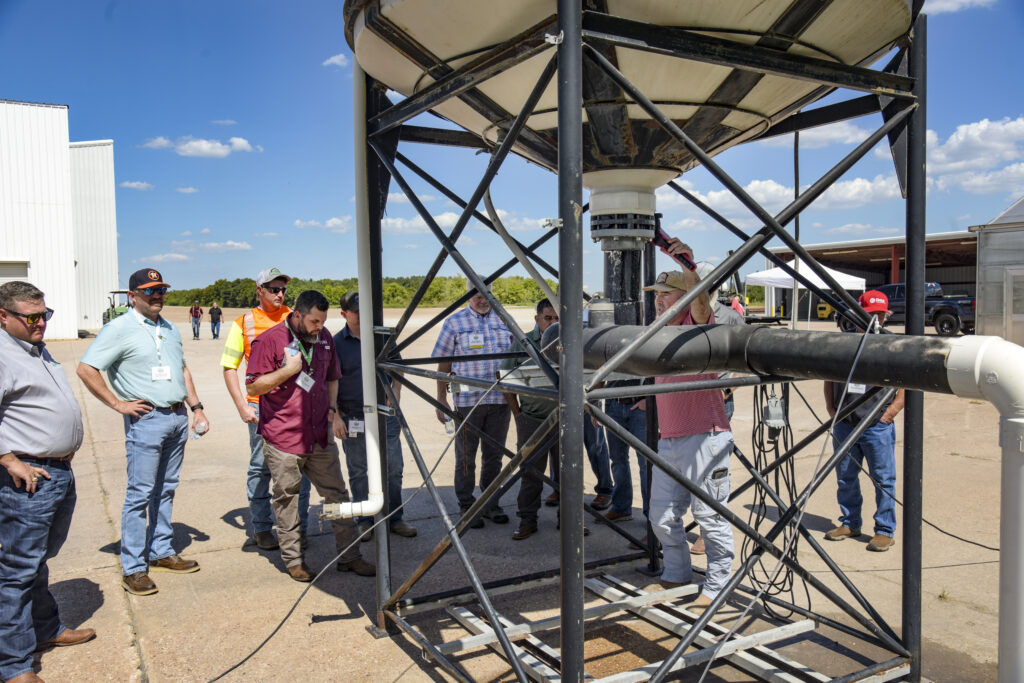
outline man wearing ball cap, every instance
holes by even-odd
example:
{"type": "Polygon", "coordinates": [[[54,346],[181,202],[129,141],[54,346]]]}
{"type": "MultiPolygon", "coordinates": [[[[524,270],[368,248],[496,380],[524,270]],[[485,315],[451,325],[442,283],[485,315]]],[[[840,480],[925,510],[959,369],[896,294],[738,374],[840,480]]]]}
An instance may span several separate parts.
{"type": "MultiPolygon", "coordinates": [[[[862,499],[859,480],[861,469],[865,460],[871,478],[875,485],[874,535],[866,547],[867,551],[884,552],[892,546],[896,526],[895,503],[895,429],[893,421],[904,405],[904,391],[900,389],[874,425],[869,427],[836,467],[838,488],[837,498],[841,513],[839,519],[840,525],[824,534],[827,540],[836,541],[860,537],[862,521],[861,515],[862,499]]],[[[865,384],[825,382],[824,391],[826,407],[833,418],[842,407],[857,400],[867,389],[865,384]]],[[[841,421],[836,421],[833,432],[834,444],[837,449],[862,419],[874,411],[878,402],[868,401],[841,421]]],[[[876,316],[881,325],[890,313],[886,295],[876,290],[868,290],[859,299],[859,304],[869,315],[876,316]]]]}

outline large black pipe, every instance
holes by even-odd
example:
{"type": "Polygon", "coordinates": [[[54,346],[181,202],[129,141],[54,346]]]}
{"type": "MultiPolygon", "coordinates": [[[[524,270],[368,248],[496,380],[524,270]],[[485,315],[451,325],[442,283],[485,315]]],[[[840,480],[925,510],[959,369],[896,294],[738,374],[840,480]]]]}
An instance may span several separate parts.
{"type": "MultiPolygon", "coordinates": [[[[861,334],[792,330],[754,326],[709,325],[704,326],[668,326],[658,331],[618,367],[619,371],[641,376],[658,376],[729,371],[845,382],[854,367],[851,381],[880,386],[894,386],[941,393],[953,393],[949,385],[945,364],[951,342],[945,338],[924,336],[869,335],[855,364],[861,334]]],[[[596,370],[646,329],[639,326],[610,326],[584,330],[583,350],[585,367],[596,370]]],[[[560,333],[555,323],[546,330],[542,344],[548,349],[558,348],[549,342],[560,333]]]]}

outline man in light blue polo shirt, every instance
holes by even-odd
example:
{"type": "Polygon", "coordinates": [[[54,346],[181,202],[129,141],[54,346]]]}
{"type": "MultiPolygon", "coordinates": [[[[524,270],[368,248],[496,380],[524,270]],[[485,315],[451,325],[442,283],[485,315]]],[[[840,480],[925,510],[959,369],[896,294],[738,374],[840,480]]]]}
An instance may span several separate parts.
{"type": "Polygon", "coordinates": [[[189,430],[185,404],[194,412],[193,427],[198,434],[206,433],[209,425],[195,391],[191,375],[185,364],[180,336],[175,327],[160,316],[168,286],[156,269],[142,269],[133,274],[129,281],[132,310],[105,325],[82,359],[76,373],[95,397],[124,416],[127,462],[127,488],[122,514],[121,564],[125,591],[137,595],[151,595],[159,590],[148,574],[149,570],[188,573],[199,570],[198,562],[180,557],[172,546],[172,506],[189,430]],[[101,371],[106,371],[111,387],[104,381],[101,371]]]}

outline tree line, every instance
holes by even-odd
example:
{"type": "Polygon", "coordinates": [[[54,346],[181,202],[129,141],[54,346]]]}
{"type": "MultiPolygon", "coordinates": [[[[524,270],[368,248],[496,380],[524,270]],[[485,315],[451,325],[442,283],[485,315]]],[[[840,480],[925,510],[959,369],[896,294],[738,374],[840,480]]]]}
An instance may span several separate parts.
{"type": "MultiPolygon", "coordinates": [[[[203,307],[215,302],[224,307],[252,308],[258,304],[255,282],[251,277],[232,280],[220,279],[204,287],[169,291],[166,296],[167,305],[188,306],[198,300],[203,307]]],[[[492,284],[492,291],[498,300],[507,305],[532,306],[545,296],[539,287],[530,277],[510,276],[497,279],[492,284]]],[[[285,303],[292,307],[298,294],[311,288],[324,294],[333,308],[338,306],[341,298],[348,291],[358,289],[356,278],[309,280],[294,277],[288,284],[285,303]]],[[[443,277],[433,279],[421,300],[421,305],[431,307],[443,307],[452,303],[465,293],[466,278],[457,276],[443,277]]],[[[382,296],[384,307],[403,307],[408,305],[425,276],[383,277],[382,296]]],[[[546,281],[553,290],[557,290],[557,283],[552,280],[546,281]]]]}

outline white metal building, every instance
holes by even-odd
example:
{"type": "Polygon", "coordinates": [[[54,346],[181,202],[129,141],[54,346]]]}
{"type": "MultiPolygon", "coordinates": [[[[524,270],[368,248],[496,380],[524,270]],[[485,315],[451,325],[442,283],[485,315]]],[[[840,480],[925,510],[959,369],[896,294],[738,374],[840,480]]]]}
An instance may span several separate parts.
{"type": "Polygon", "coordinates": [[[978,289],[977,294],[976,329],[978,334],[1000,336],[1019,345],[1024,344],[1024,196],[989,223],[969,228],[978,235],[977,264],[978,289]]]}
{"type": "MultiPolygon", "coordinates": [[[[91,288],[115,289],[117,281],[112,144],[96,148],[86,146],[73,151],[69,143],[68,110],[67,106],[0,100],[0,282],[22,279],[34,284],[45,292],[47,305],[56,311],[47,332],[49,339],[76,338],[80,329],[97,329],[101,326],[100,313],[85,308],[79,313],[79,281],[86,281],[91,288]],[[102,249],[106,260],[95,261],[96,251],[102,249]],[[80,276],[75,262],[79,255],[82,272],[80,276]],[[76,200],[82,207],[76,212],[76,200]]],[[[93,295],[84,293],[83,301],[93,295]]]]}
{"type": "Polygon", "coordinates": [[[74,227],[78,321],[78,329],[97,330],[102,326],[102,316],[107,304],[108,293],[118,287],[116,216],[113,140],[70,143],[71,185],[74,227]]]}

